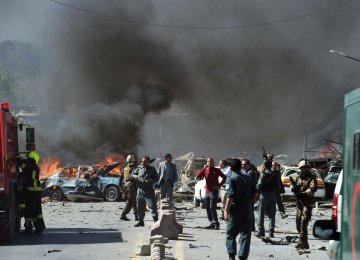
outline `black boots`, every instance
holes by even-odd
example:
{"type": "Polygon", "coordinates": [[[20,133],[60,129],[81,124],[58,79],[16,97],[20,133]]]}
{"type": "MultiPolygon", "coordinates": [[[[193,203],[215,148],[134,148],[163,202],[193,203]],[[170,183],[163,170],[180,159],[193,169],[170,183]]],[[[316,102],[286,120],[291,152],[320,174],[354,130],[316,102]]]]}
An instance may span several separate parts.
{"type": "Polygon", "coordinates": [[[288,217],[288,215],[284,212],[280,212],[281,218],[284,219],[288,217]]]}
{"type": "Polygon", "coordinates": [[[214,229],[215,227],[213,223],[212,222],[209,226],[205,226],[205,229],[214,229]]]}
{"type": "Polygon", "coordinates": [[[297,249],[309,249],[309,245],[308,242],[307,237],[300,237],[298,242],[296,246],[294,247],[297,249]]]}
{"type": "Polygon", "coordinates": [[[127,221],[131,220],[126,217],[126,214],[122,214],[120,218],[120,220],[127,221]]]}
{"type": "Polygon", "coordinates": [[[270,229],[269,232],[269,236],[270,238],[274,238],[274,229],[270,229]]]}
{"type": "Polygon", "coordinates": [[[138,223],[133,226],[135,227],[140,227],[144,226],[144,221],[143,220],[139,220],[139,222],[138,223]]]}
{"type": "Polygon", "coordinates": [[[265,236],[265,232],[263,231],[258,231],[256,235],[258,237],[264,237],[265,236]]]}

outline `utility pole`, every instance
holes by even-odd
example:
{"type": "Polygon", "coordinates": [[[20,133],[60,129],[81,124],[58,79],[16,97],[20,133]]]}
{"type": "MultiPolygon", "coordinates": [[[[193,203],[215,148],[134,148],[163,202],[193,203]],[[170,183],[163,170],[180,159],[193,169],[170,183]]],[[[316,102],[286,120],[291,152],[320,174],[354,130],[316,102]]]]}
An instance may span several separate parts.
{"type": "Polygon", "coordinates": [[[307,145],[308,139],[308,133],[306,129],[305,128],[303,129],[304,133],[304,137],[303,152],[303,156],[304,160],[306,158],[305,151],[307,151],[307,149],[308,143],[307,145]]]}

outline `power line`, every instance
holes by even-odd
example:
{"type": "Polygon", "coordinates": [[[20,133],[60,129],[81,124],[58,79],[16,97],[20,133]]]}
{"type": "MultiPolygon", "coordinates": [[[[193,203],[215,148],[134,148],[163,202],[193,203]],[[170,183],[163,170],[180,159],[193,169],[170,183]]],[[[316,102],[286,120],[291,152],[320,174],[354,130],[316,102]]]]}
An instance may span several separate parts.
{"type": "Polygon", "coordinates": [[[288,22],[301,19],[307,17],[316,15],[327,12],[342,6],[348,4],[354,0],[348,0],[335,5],[331,6],[327,8],[312,12],[302,15],[280,20],[261,23],[244,25],[230,26],[222,26],[206,27],[187,25],[178,25],[162,24],[147,22],[139,20],[131,19],[124,18],[97,12],[87,9],[82,8],[54,0],[49,0],[50,2],[80,11],[90,14],[94,15],[108,18],[128,23],[140,24],[149,26],[158,27],[170,28],[175,29],[200,30],[215,30],[232,29],[247,28],[258,27],[281,23],[288,22]]]}

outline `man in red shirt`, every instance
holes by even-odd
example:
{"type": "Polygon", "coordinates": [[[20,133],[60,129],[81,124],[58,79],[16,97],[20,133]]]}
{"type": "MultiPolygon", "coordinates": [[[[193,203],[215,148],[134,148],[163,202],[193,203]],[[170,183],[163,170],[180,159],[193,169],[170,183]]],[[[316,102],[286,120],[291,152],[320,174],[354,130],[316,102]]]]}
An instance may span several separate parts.
{"type": "Polygon", "coordinates": [[[215,162],[213,158],[208,158],[207,163],[204,168],[197,173],[196,179],[199,180],[205,178],[206,185],[205,188],[206,193],[205,196],[205,203],[207,215],[210,225],[205,227],[207,229],[217,229],[218,231],[220,225],[218,220],[216,208],[219,196],[219,190],[222,185],[226,182],[226,177],[221,170],[215,167],[215,162]],[[219,184],[219,177],[223,178],[219,184]]]}

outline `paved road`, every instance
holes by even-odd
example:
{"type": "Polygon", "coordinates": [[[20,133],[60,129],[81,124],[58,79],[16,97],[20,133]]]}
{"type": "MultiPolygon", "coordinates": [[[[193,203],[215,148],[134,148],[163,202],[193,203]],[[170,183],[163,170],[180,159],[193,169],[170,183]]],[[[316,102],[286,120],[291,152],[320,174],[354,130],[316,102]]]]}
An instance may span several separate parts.
{"type": "MultiPolygon", "coordinates": [[[[63,203],[49,202],[42,205],[47,228],[43,235],[17,236],[13,242],[0,246],[0,259],[20,259],[24,260],[31,259],[121,259],[151,259],[148,257],[135,255],[139,248],[136,244],[147,243],[150,236],[151,216],[147,211],[145,222],[145,227],[137,228],[132,227],[136,223],[131,214],[127,216],[133,220],[127,222],[119,221],[120,209],[124,206],[124,202],[116,203],[101,202],[87,203],[81,203],[67,202],[63,203]]],[[[178,222],[184,226],[184,232],[177,241],[170,241],[166,246],[166,259],[187,259],[191,260],[208,259],[228,259],[225,247],[225,233],[226,223],[222,222],[219,230],[207,230],[202,228],[208,224],[204,209],[194,208],[192,203],[176,203],[178,222]]],[[[294,248],[294,244],[278,246],[266,244],[253,235],[252,239],[250,259],[323,259],[324,252],[318,249],[327,246],[327,242],[310,238],[310,248],[309,253],[300,256],[294,248]]],[[[278,218],[275,240],[279,240],[286,235],[295,235],[294,208],[288,208],[289,217],[283,220],[278,218]]],[[[330,219],[330,209],[320,209],[314,212],[313,219],[330,219]]]]}

